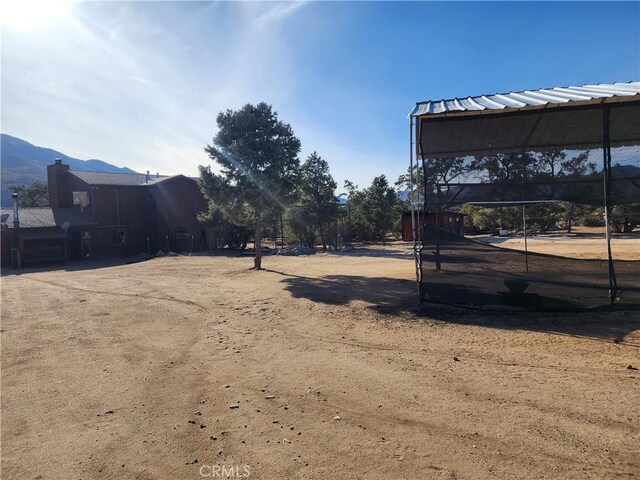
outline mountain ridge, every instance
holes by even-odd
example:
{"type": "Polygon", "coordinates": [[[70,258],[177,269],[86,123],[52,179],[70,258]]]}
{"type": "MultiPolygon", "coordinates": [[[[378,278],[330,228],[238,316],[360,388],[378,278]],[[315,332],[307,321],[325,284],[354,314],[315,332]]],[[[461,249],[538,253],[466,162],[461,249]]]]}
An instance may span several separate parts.
{"type": "Polygon", "coordinates": [[[9,189],[10,185],[28,185],[38,182],[47,182],[46,166],[53,163],[56,158],[62,159],[63,163],[68,164],[72,170],[81,171],[93,171],[113,173],[138,173],[126,167],[118,167],[102,160],[94,159],[83,160],[71,157],[51,148],[36,146],[25,140],[3,133],[0,137],[0,163],[1,167],[0,186],[0,203],[4,206],[9,205],[11,200],[11,193],[9,189]]]}

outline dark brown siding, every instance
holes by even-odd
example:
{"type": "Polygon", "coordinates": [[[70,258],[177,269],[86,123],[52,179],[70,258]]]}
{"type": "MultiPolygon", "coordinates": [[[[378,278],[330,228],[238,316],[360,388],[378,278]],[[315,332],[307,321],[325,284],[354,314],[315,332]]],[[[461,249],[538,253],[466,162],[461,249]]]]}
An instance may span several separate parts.
{"type": "Polygon", "coordinates": [[[1,266],[5,267],[11,265],[11,254],[13,231],[7,228],[3,228],[0,232],[0,238],[1,260],[1,266]]]}
{"type": "MultiPolygon", "coordinates": [[[[450,211],[443,211],[435,213],[426,213],[426,224],[432,226],[443,229],[458,236],[464,236],[464,221],[463,223],[464,214],[450,211]]],[[[402,217],[402,239],[405,241],[413,241],[411,215],[410,212],[403,212],[402,217]]],[[[423,215],[421,211],[416,217],[419,226],[422,222],[423,215]]]]}
{"type": "MultiPolygon", "coordinates": [[[[207,202],[200,190],[198,183],[192,179],[182,176],[172,177],[154,184],[126,186],[88,184],[69,171],[68,165],[58,163],[47,166],[51,207],[76,208],[93,219],[99,225],[88,227],[70,225],[66,231],[66,240],[20,242],[21,251],[37,260],[36,253],[53,255],[59,249],[70,261],[92,257],[96,258],[135,254],[143,252],[155,253],[159,250],[183,251],[198,250],[203,246],[203,230],[197,218],[199,213],[207,210],[207,202]],[[73,192],[88,192],[89,204],[82,207],[73,203],[73,192]]],[[[10,232],[2,232],[2,265],[11,263],[10,249],[12,245],[10,232]]]]}
{"type": "Polygon", "coordinates": [[[146,188],[134,186],[100,186],[93,188],[93,217],[101,226],[96,230],[95,251],[99,256],[109,256],[125,254],[133,254],[147,251],[146,242],[149,220],[155,214],[146,210],[146,188]],[[112,243],[111,230],[125,230],[126,241],[124,245],[112,243]]]}
{"type": "Polygon", "coordinates": [[[202,228],[197,219],[198,214],[207,209],[207,203],[197,183],[189,178],[179,176],[150,187],[151,201],[156,211],[155,234],[157,249],[167,251],[167,239],[171,251],[183,251],[190,250],[193,244],[193,250],[199,250],[201,245],[202,228]],[[176,227],[184,229],[184,238],[178,238],[176,234],[176,227]]]}
{"type": "MultiPolygon", "coordinates": [[[[32,239],[26,240],[21,238],[19,233],[17,245],[20,252],[22,266],[26,267],[41,264],[62,262],[66,261],[66,239],[62,238],[52,238],[32,239]]],[[[36,231],[46,233],[57,233],[61,230],[57,228],[46,227],[42,228],[29,228],[29,232],[36,231]]]]}

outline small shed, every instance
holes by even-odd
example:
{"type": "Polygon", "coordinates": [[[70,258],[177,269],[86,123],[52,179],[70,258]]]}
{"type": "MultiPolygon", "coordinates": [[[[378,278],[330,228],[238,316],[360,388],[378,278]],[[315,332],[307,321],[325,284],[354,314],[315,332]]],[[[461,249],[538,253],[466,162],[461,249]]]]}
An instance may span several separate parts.
{"type": "MultiPolygon", "coordinates": [[[[424,224],[441,229],[456,236],[464,237],[464,214],[460,212],[448,210],[442,210],[435,212],[427,212],[426,215],[421,211],[415,211],[415,217],[417,224],[418,229],[424,224]]],[[[411,211],[404,211],[402,214],[402,237],[403,241],[413,241],[413,237],[411,211]]]]}

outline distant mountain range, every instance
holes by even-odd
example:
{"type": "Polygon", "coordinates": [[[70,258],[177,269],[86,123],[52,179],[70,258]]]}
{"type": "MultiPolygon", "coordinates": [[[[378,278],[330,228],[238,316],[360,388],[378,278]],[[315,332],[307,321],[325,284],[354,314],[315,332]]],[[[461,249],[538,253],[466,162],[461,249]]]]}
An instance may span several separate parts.
{"type": "Polygon", "coordinates": [[[15,185],[28,185],[38,182],[47,182],[46,166],[53,163],[56,158],[62,159],[63,163],[68,164],[72,170],[81,171],[94,171],[116,173],[137,173],[128,168],[117,167],[101,160],[92,159],[84,160],[73,158],[55,150],[36,146],[26,141],[6,134],[0,134],[0,161],[1,171],[0,180],[0,202],[2,206],[8,206],[11,202],[11,193],[8,186],[15,185]]]}

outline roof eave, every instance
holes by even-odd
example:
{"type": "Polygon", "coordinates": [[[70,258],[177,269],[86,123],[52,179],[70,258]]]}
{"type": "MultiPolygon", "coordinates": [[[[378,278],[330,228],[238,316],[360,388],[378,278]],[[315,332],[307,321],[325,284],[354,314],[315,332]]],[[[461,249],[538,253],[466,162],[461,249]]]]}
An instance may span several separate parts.
{"type": "Polygon", "coordinates": [[[437,113],[427,113],[415,115],[415,111],[419,109],[420,104],[416,104],[410,115],[415,118],[426,119],[439,119],[455,117],[480,117],[490,115],[498,115],[509,114],[517,112],[524,112],[559,109],[565,108],[588,107],[598,105],[640,102],[640,94],[635,95],[596,98],[587,100],[574,100],[558,103],[547,103],[543,105],[529,105],[522,107],[507,107],[500,109],[468,110],[458,111],[448,111],[437,113]]]}

